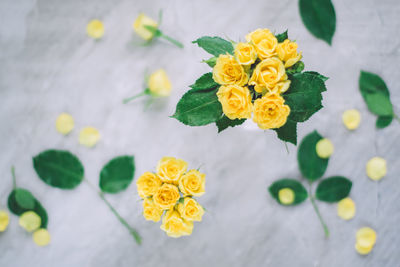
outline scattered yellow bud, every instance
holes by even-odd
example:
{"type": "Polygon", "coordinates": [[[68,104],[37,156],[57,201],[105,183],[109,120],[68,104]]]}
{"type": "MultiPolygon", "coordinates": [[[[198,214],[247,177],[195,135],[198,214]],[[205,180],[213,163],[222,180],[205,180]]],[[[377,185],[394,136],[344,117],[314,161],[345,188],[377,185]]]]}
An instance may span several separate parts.
{"type": "Polygon", "coordinates": [[[95,20],[90,21],[87,26],[87,34],[91,37],[95,39],[100,39],[104,34],[104,27],[103,23],[99,20],[95,19],[95,20]]]}
{"type": "Polygon", "coordinates": [[[337,213],[339,217],[345,220],[349,220],[353,218],[355,215],[356,209],[354,201],[351,198],[347,197],[338,202],[337,207],[337,213]]]}
{"type": "Polygon", "coordinates": [[[149,89],[152,95],[156,96],[165,97],[170,95],[171,91],[171,84],[166,72],[164,69],[159,69],[150,75],[149,79],[148,84],[149,89]]]}
{"type": "Polygon", "coordinates": [[[22,214],[19,219],[19,225],[27,231],[30,232],[34,231],[40,227],[41,223],[41,219],[39,215],[32,211],[27,211],[22,214]]]}
{"type": "Polygon", "coordinates": [[[352,130],[356,129],[359,125],[361,120],[361,116],[359,111],[355,109],[350,109],[343,112],[342,116],[342,120],[347,129],[352,130]]]}
{"type": "Polygon", "coordinates": [[[329,139],[325,138],[324,138],[320,140],[319,140],[316,145],[316,152],[319,157],[324,159],[328,158],[332,155],[334,151],[334,147],[332,143],[329,139]]]}
{"type": "Polygon", "coordinates": [[[79,136],[79,142],[80,144],[88,147],[91,147],[95,146],[100,139],[100,134],[98,130],[96,128],[92,127],[86,127],[82,129],[79,136]]]}
{"type": "Polygon", "coordinates": [[[366,168],[366,172],[368,177],[373,180],[379,180],[383,178],[386,175],[387,171],[386,160],[380,157],[372,157],[367,163],[366,168]]]}
{"type": "Polygon", "coordinates": [[[142,38],[147,41],[152,39],[154,37],[154,33],[145,28],[145,26],[151,26],[156,28],[158,27],[158,23],[151,18],[142,13],[140,13],[136,19],[133,25],[133,28],[136,33],[142,38]]]}
{"type": "Polygon", "coordinates": [[[57,117],[56,122],[56,130],[60,133],[64,135],[66,135],[72,131],[74,127],[74,120],[72,116],[70,114],[66,113],[62,113],[57,117]]]}
{"type": "Polygon", "coordinates": [[[355,248],[358,253],[362,255],[365,255],[369,253],[372,249],[376,242],[376,232],[372,229],[368,227],[363,227],[358,230],[356,234],[356,243],[355,248]]]}
{"type": "Polygon", "coordinates": [[[4,232],[7,228],[9,224],[9,216],[7,212],[2,210],[0,210],[0,232],[4,232]]]}
{"type": "Polygon", "coordinates": [[[279,189],[278,195],[280,203],[285,205],[289,205],[293,203],[295,198],[295,194],[293,190],[289,188],[284,188],[280,190],[279,189]]]}
{"type": "Polygon", "coordinates": [[[358,253],[362,255],[365,255],[370,253],[373,247],[374,246],[367,247],[363,247],[361,246],[357,243],[356,242],[355,248],[358,253]]]}
{"type": "Polygon", "coordinates": [[[33,239],[35,243],[39,246],[47,246],[50,242],[51,239],[50,236],[49,232],[46,229],[42,228],[37,230],[33,233],[33,239]]]}

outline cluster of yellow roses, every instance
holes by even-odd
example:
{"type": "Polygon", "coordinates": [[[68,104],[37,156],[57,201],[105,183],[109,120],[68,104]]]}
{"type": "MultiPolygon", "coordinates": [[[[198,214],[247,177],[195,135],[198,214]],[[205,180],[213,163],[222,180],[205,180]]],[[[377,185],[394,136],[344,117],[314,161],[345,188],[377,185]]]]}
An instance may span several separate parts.
{"type": "Polygon", "coordinates": [[[223,109],[224,114],[231,120],[238,119],[249,119],[254,112],[253,120],[262,129],[269,129],[278,128],[284,125],[290,112],[289,106],[284,104],[284,98],[280,95],[289,89],[290,81],[286,73],[286,69],[291,67],[301,59],[302,55],[297,50],[297,44],[287,39],[280,43],[272,32],[267,29],[257,29],[246,36],[247,43],[236,43],[234,50],[234,56],[230,55],[221,55],[217,58],[216,63],[213,69],[213,78],[218,84],[222,85],[219,89],[217,95],[223,109]]]}
{"type": "Polygon", "coordinates": [[[145,172],[136,182],[138,194],[143,200],[143,215],[146,220],[151,220],[155,222],[160,221],[162,216],[162,224],[160,228],[166,232],[169,237],[178,237],[191,234],[193,229],[193,221],[201,221],[204,213],[204,209],[193,197],[202,196],[205,192],[205,175],[196,170],[187,170],[188,163],[183,160],[170,157],[163,157],[158,163],[155,173],[149,172],[145,172]]]}

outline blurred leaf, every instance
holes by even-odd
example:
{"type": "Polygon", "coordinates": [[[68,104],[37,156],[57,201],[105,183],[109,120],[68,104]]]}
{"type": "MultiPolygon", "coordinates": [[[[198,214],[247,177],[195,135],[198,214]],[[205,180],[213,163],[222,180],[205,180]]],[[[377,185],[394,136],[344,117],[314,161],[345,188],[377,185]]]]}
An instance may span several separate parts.
{"type": "Polygon", "coordinates": [[[393,116],[379,116],[377,119],[376,123],[376,127],[382,129],[380,128],[384,128],[390,125],[393,119],[393,116]]]}
{"type": "Polygon", "coordinates": [[[285,142],[289,142],[295,145],[297,145],[297,123],[292,121],[288,119],[285,125],[279,128],[275,129],[272,129],[276,132],[279,139],[285,142]]]}
{"type": "Polygon", "coordinates": [[[216,122],[216,124],[218,128],[218,134],[229,127],[234,127],[240,125],[244,123],[246,119],[238,119],[232,120],[227,117],[224,115],[223,117],[216,122]]]}
{"type": "Polygon", "coordinates": [[[286,40],[287,38],[288,40],[288,30],[286,30],[286,31],[280,34],[275,35],[279,43],[280,43],[286,40]]]}
{"type": "Polygon", "coordinates": [[[352,184],[352,182],[348,179],[344,177],[338,176],[334,176],[336,177],[331,177],[323,180],[319,183],[317,188],[316,191],[316,198],[322,201],[333,203],[331,202],[337,202],[348,196],[351,190],[352,184]]]}
{"type": "Polygon", "coordinates": [[[134,160],[134,156],[120,156],[113,159],[106,164],[101,171],[100,176],[99,186],[103,192],[110,193],[117,193],[121,191],[126,189],[132,181],[134,177],[135,167],[134,160]]]}
{"type": "Polygon", "coordinates": [[[294,191],[295,195],[295,197],[294,201],[291,205],[295,205],[299,204],[305,200],[308,196],[308,194],[306,190],[302,184],[296,180],[292,179],[282,179],[277,181],[276,181],[269,187],[269,191],[272,197],[280,204],[281,204],[279,198],[279,191],[284,188],[289,188],[294,191]]]}
{"type": "Polygon", "coordinates": [[[192,42],[198,44],[198,46],[202,48],[209,53],[217,57],[221,54],[227,54],[227,53],[232,55],[234,50],[232,43],[223,39],[219,37],[214,37],[204,36],[192,42]]]}
{"type": "Polygon", "coordinates": [[[213,80],[212,74],[211,72],[203,75],[198,79],[196,81],[193,85],[190,85],[191,88],[195,90],[199,90],[212,89],[220,85],[218,84],[213,80]]]}

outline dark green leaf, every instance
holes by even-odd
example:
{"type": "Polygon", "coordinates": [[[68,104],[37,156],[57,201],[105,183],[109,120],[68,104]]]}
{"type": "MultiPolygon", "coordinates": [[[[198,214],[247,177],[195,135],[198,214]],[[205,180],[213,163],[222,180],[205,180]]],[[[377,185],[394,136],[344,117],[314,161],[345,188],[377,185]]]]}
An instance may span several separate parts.
{"type": "Polygon", "coordinates": [[[32,194],[28,190],[20,188],[15,188],[10,194],[8,198],[8,207],[11,212],[18,216],[27,211],[33,211],[41,217],[41,228],[47,228],[48,218],[46,211],[38,200],[34,198],[32,194]],[[33,200],[33,206],[31,206],[32,198],[33,200]],[[24,200],[21,202],[22,197],[24,200]]]}
{"type": "Polygon", "coordinates": [[[120,156],[113,159],[106,164],[101,171],[100,175],[100,179],[99,186],[103,192],[110,193],[117,193],[127,188],[133,179],[135,170],[134,157],[132,156],[120,156]]]}
{"type": "Polygon", "coordinates": [[[331,0],[299,0],[299,4],[300,14],[303,22],[306,27],[316,38],[321,39],[325,41],[331,46],[333,36],[335,31],[336,23],[336,17],[334,7],[331,0]]]}
{"type": "Polygon", "coordinates": [[[286,104],[290,106],[291,111],[289,117],[292,121],[299,122],[303,122],[307,120],[316,112],[322,108],[322,96],[321,92],[326,90],[324,82],[318,77],[316,75],[304,73],[297,73],[289,76],[291,82],[289,90],[283,94],[284,99],[286,104]]]}
{"type": "Polygon", "coordinates": [[[316,146],[317,142],[323,138],[317,131],[313,131],[313,132],[304,137],[299,147],[298,152],[298,162],[300,170],[303,176],[310,181],[314,181],[320,178],[325,173],[328,163],[329,159],[324,159],[319,157],[316,152],[316,146]]]}
{"type": "Polygon", "coordinates": [[[211,72],[203,75],[198,79],[196,80],[195,84],[191,85],[190,87],[195,90],[213,89],[214,88],[220,85],[213,80],[213,76],[211,72]]]}
{"type": "Polygon", "coordinates": [[[292,66],[286,70],[287,75],[288,74],[292,74],[299,73],[304,70],[304,63],[301,61],[299,61],[292,66]]]}
{"type": "Polygon", "coordinates": [[[276,37],[279,43],[280,43],[286,40],[287,38],[288,40],[288,30],[286,30],[286,31],[280,34],[277,34],[276,37]]]}
{"type": "Polygon", "coordinates": [[[222,107],[217,97],[216,93],[218,88],[213,89],[205,91],[206,90],[198,91],[192,89],[185,93],[178,103],[176,109],[175,113],[172,117],[187,125],[192,126],[200,126],[215,122],[219,120],[222,116],[222,107]]]}
{"type": "Polygon", "coordinates": [[[84,175],[84,169],[81,163],[78,158],[69,152],[60,150],[46,150],[33,158],[33,162],[34,168],[40,179],[49,185],[63,189],[72,189],[79,185],[83,179],[84,175]]]}
{"type": "Polygon", "coordinates": [[[223,39],[219,37],[214,37],[204,36],[192,42],[198,44],[198,46],[202,48],[209,53],[217,57],[221,54],[233,54],[234,49],[232,43],[223,39]]]}
{"type": "Polygon", "coordinates": [[[279,191],[284,188],[289,188],[293,190],[295,194],[295,198],[293,203],[289,205],[296,205],[304,201],[308,196],[308,194],[306,190],[302,184],[296,180],[292,179],[282,179],[277,181],[276,181],[269,187],[269,191],[271,195],[277,202],[281,204],[279,198],[279,191]]]}
{"type": "Polygon", "coordinates": [[[352,182],[348,179],[344,177],[338,176],[334,176],[336,177],[331,177],[323,180],[319,183],[317,188],[316,191],[316,198],[322,201],[333,203],[331,202],[337,202],[348,196],[350,192],[352,186],[352,182]]]}
{"type": "Polygon", "coordinates": [[[225,116],[224,116],[216,122],[216,124],[218,128],[218,134],[229,127],[234,127],[240,125],[244,123],[246,119],[238,119],[232,120],[225,116]]]}
{"type": "Polygon", "coordinates": [[[373,113],[379,116],[383,116],[387,117],[393,115],[393,109],[392,104],[390,100],[390,94],[388,89],[384,81],[377,75],[369,72],[361,71],[359,81],[359,85],[361,93],[367,105],[369,110],[373,113]]]}
{"type": "Polygon", "coordinates": [[[213,57],[207,60],[204,60],[201,62],[205,63],[212,68],[216,65],[216,63],[217,57],[213,57]]]}
{"type": "Polygon", "coordinates": [[[390,125],[393,119],[393,116],[379,116],[377,119],[376,123],[376,127],[381,129],[386,127],[390,125]]]}
{"type": "Polygon", "coordinates": [[[290,120],[287,120],[286,124],[283,126],[277,129],[273,129],[275,130],[277,134],[279,139],[285,142],[289,142],[295,145],[297,144],[297,123],[290,120]]]}
{"type": "MultiPolygon", "coordinates": [[[[326,82],[329,78],[317,72],[313,71],[306,71],[303,73],[308,74],[315,75],[319,78],[325,82],[326,82]]],[[[326,91],[326,90],[327,89],[323,90],[326,91]]]]}

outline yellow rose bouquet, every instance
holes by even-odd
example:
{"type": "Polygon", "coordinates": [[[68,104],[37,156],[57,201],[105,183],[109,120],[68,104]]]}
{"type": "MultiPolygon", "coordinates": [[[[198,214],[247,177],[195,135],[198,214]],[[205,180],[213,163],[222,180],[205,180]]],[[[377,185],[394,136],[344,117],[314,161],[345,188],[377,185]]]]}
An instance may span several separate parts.
{"type": "Polygon", "coordinates": [[[185,161],[171,157],[164,157],[158,163],[155,173],[149,172],[145,172],[136,182],[138,194],[143,200],[143,215],[146,220],[157,222],[162,219],[162,224],[160,228],[169,236],[175,238],[191,234],[193,229],[193,221],[201,221],[204,213],[204,209],[197,201],[194,197],[199,197],[205,193],[205,175],[197,170],[187,170],[188,165],[185,161]]]}
{"type": "Polygon", "coordinates": [[[241,124],[247,119],[252,119],[262,130],[273,129],[281,140],[297,144],[297,123],[306,121],[316,112],[322,108],[322,92],[326,91],[325,82],[328,78],[314,71],[303,71],[302,53],[298,51],[297,43],[289,39],[287,31],[283,33],[275,35],[268,29],[258,29],[246,35],[246,42],[233,43],[218,37],[201,37],[193,42],[213,56],[209,59],[203,61],[213,68],[212,72],[202,75],[181,98],[177,105],[175,113],[172,117],[189,126],[201,126],[216,122],[219,132],[241,124]]]}

